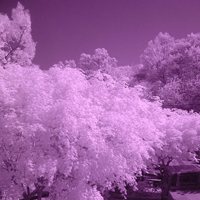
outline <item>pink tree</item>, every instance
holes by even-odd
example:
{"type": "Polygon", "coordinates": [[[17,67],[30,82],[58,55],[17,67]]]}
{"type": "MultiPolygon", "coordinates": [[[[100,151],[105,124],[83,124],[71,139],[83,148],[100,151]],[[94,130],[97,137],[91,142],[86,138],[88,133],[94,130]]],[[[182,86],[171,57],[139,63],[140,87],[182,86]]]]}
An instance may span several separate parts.
{"type": "Polygon", "coordinates": [[[0,14],[0,47],[0,65],[4,65],[11,62],[12,63],[17,63],[21,65],[30,65],[33,58],[35,54],[35,48],[36,44],[33,41],[31,34],[31,21],[29,12],[26,10],[24,8],[20,3],[18,3],[16,8],[12,10],[12,17],[10,20],[7,15],[0,14]]]}
{"type": "Polygon", "coordinates": [[[125,192],[125,183],[134,185],[137,174],[149,164],[150,159],[156,160],[165,154],[174,158],[182,158],[188,150],[193,151],[198,147],[199,127],[199,115],[191,113],[177,111],[163,110],[159,102],[149,102],[141,97],[140,88],[130,88],[125,85],[115,81],[108,75],[98,71],[90,79],[86,79],[84,74],[76,68],[66,67],[67,68],[54,67],[44,72],[37,68],[22,67],[13,64],[7,65],[6,69],[0,68],[0,101],[1,115],[0,119],[1,127],[1,156],[0,160],[2,179],[5,186],[2,190],[4,194],[13,198],[20,195],[28,185],[33,191],[36,184],[43,184],[50,193],[50,199],[86,199],[95,197],[102,198],[99,192],[106,188],[111,189],[116,186],[125,192]],[[189,142],[184,138],[191,138],[189,142]]]}
{"type": "Polygon", "coordinates": [[[6,70],[1,68],[0,85],[1,101],[1,125],[2,129],[1,146],[1,162],[2,172],[4,175],[3,180],[10,184],[3,190],[6,195],[14,196],[22,194],[23,187],[29,186],[31,189],[35,189],[34,184],[38,183],[38,178],[43,177],[44,183],[50,192],[52,199],[64,199],[68,198],[81,199],[86,199],[92,194],[100,197],[99,190],[106,188],[114,188],[113,182],[122,190],[125,188],[124,181],[134,185],[135,174],[140,173],[140,170],[146,166],[146,162],[153,153],[153,147],[162,145],[160,138],[163,134],[156,128],[159,119],[155,120],[158,112],[162,111],[157,103],[150,103],[139,98],[137,90],[128,88],[114,81],[111,77],[105,81],[100,78],[106,75],[100,73],[88,81],[79,69],[67,68],[62,69],[55,67],[46,72],[41,71],[37,68],[22,68],[16,65],[9,65],[6,70]],[[15,188],[12,193],[11,188],[15,188]]]}

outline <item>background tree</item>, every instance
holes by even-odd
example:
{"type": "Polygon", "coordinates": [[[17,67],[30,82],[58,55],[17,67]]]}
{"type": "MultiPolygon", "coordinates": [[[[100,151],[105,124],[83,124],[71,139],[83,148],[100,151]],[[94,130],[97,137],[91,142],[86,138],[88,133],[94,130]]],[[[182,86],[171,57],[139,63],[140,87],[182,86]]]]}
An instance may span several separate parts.
{"type": "Polygon", "coordinates": [[[188,38],[178,39],[176,40],[170,36],[166,33],[164,34],[160,33],[155,39],[154,41],[149,42],[149,45],[141,56],[141,61],[143,66],[137,76],[142,78],[148,85],[150,92],[153,96],[159,96],[163,101],[163,107],[184,109],[185,110],[193,110],[198,112],[200,111],[199,96],[199,85],[200,63],[200,34],[191,34],[186,37],[188,38]]]}
{"type": "Polygon", "coordinates": [[[143,65],[143,69],[142,67],[141,72],[143,72],[145,79],[146,80],[152,83],[160,82],[160,85],[165,85],[170,77],[169,75],[171,66],[169,66],[170,60],[171,51],[173,50],[175,40],[167,33],[159,33],[157,37],[152,41],[148,42],[148,46],[144,51],[144,52],[141,56],[141,62],[143,65]]]}
{"type": "Polygon", "coordinates": [[[64,63],[61,61],[57,63],[59,64],[54,64],[53,67],[66,68],[66,67],[75,68],[77,67],[75,61],[73,60],[68,60],[70,61],[66,60],[65,59],[64,63]]]}
{"type": "Polygon", "coordinates": [[[99,70],[99,68],[102,72],[106,72],[109,73],[113,68],[117,66],[117,60],[114,58],[110,57],[106,49],[102,48],[99,48],[95,50],[94,55],[84,54],[86,53],[81,54],[79,65],[81,69],[82,69],[85,71],[91,71],[99,70]]]}
{"type": "Polygon", "coordinates": [[[114,58],[110,57],[106,49],[102,48],[99,48],[95,50],[94,55],[84,54],[86,53],[81,54],[81,55],[78,67],[82,69],[88,77],[89,78],[93,76],[97,73],[106,74],[112,77],[115,81],[124,83],[125,84],[132,85],[136,82],[133,78],[136,73],[138,70],[136,65],[134,68],[131,66],[118,66],[117,64],[117,60],[114,58]]]}
{"type": "Polygon", "coordinates": [[[7,15],[0,14],[0,61],[1,65],[4,65],[8,63],[17,63],[24,66],[25,65],[30,65],[33,58],[35,54],[35,48],[36,44],[33,41],[31,34],[31,21],[29,12],[26,10],[24,8],[20,3],[18,3],[16,8],[12,10],[12,17],[10,20],[7,15]]]}

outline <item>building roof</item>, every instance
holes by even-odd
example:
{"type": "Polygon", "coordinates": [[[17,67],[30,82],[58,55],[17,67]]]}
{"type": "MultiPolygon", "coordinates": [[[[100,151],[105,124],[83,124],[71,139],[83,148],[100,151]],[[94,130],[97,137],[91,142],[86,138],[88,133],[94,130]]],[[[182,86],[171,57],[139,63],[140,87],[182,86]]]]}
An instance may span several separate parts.
{"type": "Polygon", "coordinates": [[[197,165],[179,165],[175,166],[168,166],[167,169],[168,173],[173,174],[183,173],[196,172],[200,172],[200,167],[197,165]]]}

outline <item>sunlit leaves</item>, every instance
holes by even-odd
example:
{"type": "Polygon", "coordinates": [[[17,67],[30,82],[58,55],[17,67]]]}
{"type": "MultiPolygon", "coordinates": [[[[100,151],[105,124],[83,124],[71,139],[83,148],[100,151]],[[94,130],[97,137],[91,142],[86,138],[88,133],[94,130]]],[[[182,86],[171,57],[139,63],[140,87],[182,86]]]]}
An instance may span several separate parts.
{"type": "MultiPolygon", "coordinates": [[[[11,167],[14,163],[15,170],[13,175],[16,180],[16,185],[30,185],[36,182],[38,177],[43,176],[47,179],[52,195],[55,191],[59,192],[52,198],[57,199],[61,195],[64,200],[64,195],[71,195],[74,187],[82,182],[87,185],[88,182],[105,188],[110,188],[115,181],[122,190],[124,188],[123,183],[125,180],[133,184],[135,178],[134,173],[139,173],[140,169],[144,168],[149,157],[153,152],[153,146],[160,147],[162,134],[159,128],[159,120],[152,120],[157,118],[157,113],[162,111],[159,104],[151,103],[140,99],[137,89],[127,87],[120,83],[118,83],[108,75],[99,71],[95,75],[88,80],[78,68],[66,68],[54,67],[49,70],[44,72],[37,68],[21,67],[17,65],[8,65],[6,69],[1,68],[1,112],[4,113],[1,117],[1,123],[2,131],[1,144],[6,147],[2,150],[2,155],[9,156],[9,160],[6,161],[11,167]],[[66,193],[59,189],[60,185],[58,182],[63,183],[62,189],[68,188],[66,193]]],[[[5,166],[5,158],[2,156],[1,165],[5,166]]],[[[10,168],[5,170],[10,174],[10,168]]]]}
{"type": "Polygon", "coordinates": [[[19,2],[16,8],[12,10],[12,17],[10,20],[6,15],[0,14],[0,34],[0,61],[1,65],[5,65],[8,63],[16,63],[22,65],[30,65],[33,58],[35,54],[35,44],[33,41],[31,34],[31,24],[30,15],[28,11],[24,9],[24,8],[19,2]]]}

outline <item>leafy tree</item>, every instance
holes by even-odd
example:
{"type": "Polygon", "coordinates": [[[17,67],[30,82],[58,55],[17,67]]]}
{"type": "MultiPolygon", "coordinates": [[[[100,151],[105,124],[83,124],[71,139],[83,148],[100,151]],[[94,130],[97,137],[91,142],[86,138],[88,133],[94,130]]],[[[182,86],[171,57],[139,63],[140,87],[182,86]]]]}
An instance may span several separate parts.
{"type": "Polygon", "coordinates": [[[170,65],[169,67],[171,51],[173,50],[175,40],[168,33],[162,34],[164,33],[159,33],[155,40],[148,43],[148,47],[144,50],[144,52],[141,56],[141,63],[143,64],[143,68],[141,70],[145,76],[145,80],[149,80],[148,81],[153,83],[159,81],[161,85],[163,84],[165,85],[170,77],[169,78],[170,65]]]}
{"type": "Polygon", "coordinates": [[[160,33],[155,39],[156,40],[150,42],[147,48],[144,52],[141,57],[141,61],[143,66],[137,76],[139,77],[148,83],[148,87],[153,96],[159,96],[163,101],[163,106],[171,108],[178,108],[186,110],[193,110],[198,112],[200,111],[199,96],[199,92],[200,56],[200,34],[191,34],[186,37],[188,38],[178,39],[176,40],[170,36],[166,33],[164,34],[160,33]]]}
{"type": "Polygon", "coordinates": [[[81,54],[80,61],[78,67],[82,69],[89,79],[99,73],[104,75],[108,77],[109,76],[111,76],[115,81],[120,82],[124,84],[132,85],[135,84],[135,80],[133,80],[133,76],[134,76],[137,70],[131,66],[117,66],[117,60],[114,58],[110,57],[106,49],[102,48],[101,50],[100,48],[95,50],[94,55],[84,54],[86,53],[81,54]]]}
{"type": "Polygon", "coordinates": [[[196,112],[200,112],[200,98],[199,89],[200,87],[199,82],[199,78],[197,75],[197,77],[190,80],[184,82],[179,79],[171,82],[172,83],[169,83],[159,90],[158,96],[159,95],[161,99],[164,99],[163,105],[166,107],[173,108],[177,108],[189,111],[192,110],[193,110],[196,112]]]}
{"type": "Polygon", "coordinates": [[[108,53],[106,49],[102,48],[99,48],[95,50],[94,55],[84,54],[86,53],[81,54],[80,60],[79,64],[80,68],[86,71],[91,71],[99,70],[99,69],[103,71],[108,73],[117,65],[117,61],[115,58],[111,58],[108,53]]]}
{"type": "Polygon", "coordinates": [[[161,168],[164,168],[172,163],[177,164],[183,164],[185,160],[186,161],[194,161],[196,160],[195,155],[195,151],[197,151],[199,147],[199,141],[200,125],[199,123],[200,115],[195,113],[188,113],[187,111],[177,110],[172,111],[168,110],[165,110],[166,114],[166,118],[164,126],[162,127],[164,135],[163,142],[164,140],[163,146],[161,150],[156,150],[156,155],[158,160],[157,162],[161,168]]]}
{"type": "Polygon", "coordinates": [[[100,193],[106,188],[111,189],[117,186],[120,190],[125,192],[125,183],[136,185],[135,179],[142,169],[145,169],[152,159],[154,163],[164,153],[175,158],[183,158],[187,151],[193,152],[197,149],[199,133],[199,115],[195,114],[181,113],[177,111],[163,110],[158,102],[150,102],[140,98],[140,91],[135,88],[130,88],[113,80],[111,76],[104,80],[105,75],[97,71],[96,75],[88,79],[79,69],[67,67],[66,68],[54,67],[44,72],[37,68],[23,68],[15,64],[11,64],[6,69],[0,68],[0,101],[1,115],[0,119],[1,129],[0,149],[1,153],[0,161],[1,171],[1,182],[5,184],[2,188],[3,195],[15,199],[21,195],[28,185],[32,191],[36,189],[36,185],[41,184],[45,190],[50,191],[50,199],[87,199],[102,198],[100,193]],[[184,138],[191,138],[189,142],[184,138]]]}
{"type": "Polygon", "coordinates": [[[0,121],[2,129],[1,136],[1,174],[5,174],[2,178],[5,182],[5,187],[3,191],[5,195],[14,196],[22,194],[23,188],[29,187],[34,190],[39,178],[43,177],[44,183],[52,199],[87,199],[92,194],[101,196],[99,192],[105,188],[112,188],[117,186],[122,190],[125,188],[124,181],[134,185],[135,174],[140,173],[140,169],[145,167],[147,161],[153,153],[153,147],[157,146],[161,143],[160,138],[161,133],[156,124],[160,119],[154,120],[161,109],[156,103],[149,103],[140,99],[135,89],[126,87],[116,82],[110,78],[105,81],[100,80],[101,74],[97,75],[88,81],[79,69],[53,67],[49,71],[43,72],[37,68],[22,68],[16,65],[10,65],[5,69],[1,69],[0,77],[1,85],[0,91],[1,95],[1,119],[0,121]]]}
{"type": "Polygon", "coordinates": [[[64,64],[61,60],[58,64],[54,64],[53,67],[65,68],[68,67],[72,68],[76,68],[76,64],[74,60],[68,60],[70,61],[66,60],[65,59],[64,64]]]}
{"type": "Polygon", "coordinates": [[[7,15],[1,14],[0,15],[0,65],[4,65],[8,63],[17,63],[21,65],[30,65],[33,58],[35,54],[35,44],[33,41],[31,34],[31,21],[29,12],[26,10],[24,8],[20,3],[18,3],[16,8],[12,10],[12,17],[10,20],[7,15]]]}

